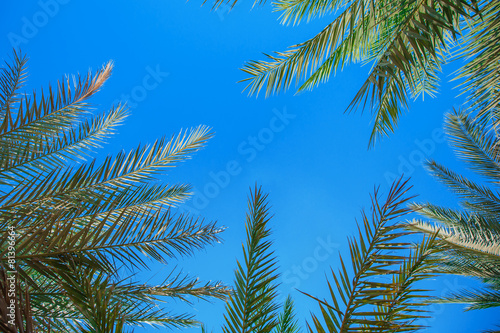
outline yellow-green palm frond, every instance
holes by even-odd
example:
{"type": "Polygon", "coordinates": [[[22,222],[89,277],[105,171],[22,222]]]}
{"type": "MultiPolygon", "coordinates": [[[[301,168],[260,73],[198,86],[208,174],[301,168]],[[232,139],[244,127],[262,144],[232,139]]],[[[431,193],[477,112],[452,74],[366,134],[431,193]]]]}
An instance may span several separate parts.
{"type": "MultiPolygon", "coordinates": [[[[363,57],[365,48],[369,37],[369,23],[375,18],[366,14],[363,0],[357,0],[350,3],[348,7],[331,23],[318,34],[307,41],[290,47],[286,52],[278,52],[274,55],[267,55],[268,61],[249,61],[242,70],[250,76],[241,82],[249,82],[246,88],[251,95],[257,95],[263,88],[267,96],[289,88],[293,82],[297,83],[318,71],[318,67],[323,72],[329,72],[352,61],[358,61],[363,57]],[[327,68],[320,67],[326,60],[331,65],[327,68]]],[[[314,80],[318,82],[325,76],[320,76],[314,80]]]]}
{"type": "Polygon", "coordinates": [[[433,256],[439,260],[438,270],[442,272],[480,278],[486,286],[475,290],[465,290],[453,291],[448,295],[434,301],[441,302],[463,303],[468,304],[467,310],[500,306],[500,296],[498,292],[500,285],[500,195],[498,191],[498,183],[500,179],[500,166],[498,154],[499,137],[495,133],[495,120],[489,119],[480,113],[466,113],[460,110],[446,115],[445,128],[451,144],[459,158],[463,160],[471,170],[484,178],[488,183],[483,184],[477,181],[473,181],[433,161],[428,162],[428,167],[432,174],[436,178],[459,197],[459,202],[462,208],[445,208],[431,203],[419,204],[412,204],[412,208],[429,220],[414,220],[408,224],[408,229],[426,234],[436,234],[441,251],[433,256]]]}

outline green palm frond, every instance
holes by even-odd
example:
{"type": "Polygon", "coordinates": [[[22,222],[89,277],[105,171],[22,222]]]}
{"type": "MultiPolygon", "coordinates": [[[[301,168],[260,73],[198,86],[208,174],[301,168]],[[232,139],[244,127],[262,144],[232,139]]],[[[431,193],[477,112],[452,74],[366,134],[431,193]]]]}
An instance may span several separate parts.
{"type": "Polygon", "coordinates": [[[473,229],[481,230],[486,229],[492,230],[496,232],[500,232],[500,223],[496,217],[489,215],[485,215],[475,211],[471,212],[457,209],[452,209],[445,207],[437,206],[431,203],[427,203],[421,204],[417,203],[413,203],[409,205],[413,210],[426,217],[437,222],[438,222],[447,227],[453,228],[458,227],[467,227],[473,229]]]}
{"type": "Polygon", "coordinates": [[[466,162],[469,168],[484,177],[490,182],[498,184],[500,179],[500,147],[498,147],[498,136],[491,127],[488,127],[486,123],[472,120],[463,112],[456,111],[447,115],[445,119],[445,130],[454,149],[458,157],[466,162]]]}
{"type": "Polygon", "coordinates": [[[278,324],[278,305],[275,301],[277,294],[277,265],[274,253],[271,249],[272,241],[268,240],[271,232],[267,225],[270,219],[267,201],[267,195],[262,192],[261,188],[256,188],[251,192],[248,202],[248,211],[246,219],[246,230],[247,240],[243,246],[244,262],[237,262],[237,269],[235,273],[235,287],[227,303],[224,316],[225,322],[223,329],[223,333],[258,333],[271,332],[278,324]]]}
{"type": "Polygon", "coordinates": [[[294,304],[293,300],[290,295],[287,297],[283,306],[283,312],[279,316],[278,320],[278,324],[273,332],[276,333],[298,333],[300,330],[298,323],[295,317],[295,313],[294,304]]]}
{"type": "Polygon", "coordinates": [[[411,211],[403,206],[410,199],[406,195],[408,190],[407,181],[398,180],[391,188],[385,201],[381,201],[377,189],[372,198],[372,208],[371,219],[363,212],[362,217],[362,228],[358,227],[359,232],[357,239],[349,239],[349,245],[351,257],[352,273],[348,269],[341,255],[340,257],[341,267],[337,273],[332,270],[332,279],[327,279],[330,294],[328,299],[322,299],[306,294],[317,301],[321,311],[320,315],[312,314],[312,323],[308,323],[308,332],[357,332],[361,331],[378,332],[400,332],[415,331],[421,328],[417,320],[425,317],[425,311],[420,308],[426,304],[425,298],[428,291],[418,288],[415,283],[433,276],[432,269],[435,263],[431,255],[436,251],[434,237],[425,238],[416,247],[401,238],[409,234],[401,230],[399,225],[388,225],[393,220],[398,219],[411,211]]]}
{"type": "MultiPolygon", "coordinates": [[[[107,221],[90,221],[83,227],[75,229],[70,221],[61,221],[57,216],[52,219],[45,218],[46,224],[26,231],[17,241],[17,258],[33,268],[39,265],[40,261],[49,263],[61,256],[77,256],[86,263],[92,263],[92,267],[111,270],[116,264],[147,267],[148,265],[143,257],[166,263],[168,259],[192,254],[195,250],[220,241],[218,234],[224,230],[218,227],[213,223],[204,223],[204,221],[187,216],[174,214],[170,211],[163,212],[159,211],[153,214],[136,214],[128,216],[119,216],[114,224],[106,228],[107,221]],[[147,216],[144,220],[143,215],[147,216]]],[[[0,241],[0,248],[6,248],[4,241],[0,241]]],[[[6,253],[5,249],[2,254],[6,253]]]]}
{"type": "Polygon", "coordinates": [[[0,126],[0,157],[7,153],[11,156],[25,154],[27,150],[33,152],[42,151],[46,144],[58,139],[59,134],[71,129],[78,118],[88,112],[86,100],[96,93],[110,76],[113,65],[109,63],[93,75],[89,72],[85,78],[78,77],[68,78],[57,83],[57,88],[55,92],[50,86],[47,93],[42,92],[39,99],[34,91],[29,98],[26,93],[19,103],[17,111],[8,109],[0,126]]]}
{"type": "Polygon", "coordinates": [[[462,205],[470,209],[482,212],[486,215],[498,216],[500,209],[500,195],[495,191],[486,186],[482,185],[470,180],[434,161],[431,161],[426,164],[429,170],[433,176],[445,185],[452,191],[463,199],[462,205]]]}
{"type": "Polygon", "coordinates": [[[246,88],[250,94],[258,94],[261,89],[265,89],[266,96],[289,89],[293,82],[297,83],[304,81],[298,90],[311,89],[320,83],[328,80],[331,75],[348,63],[373,61],[374,65],[367,79],[350,104],[348,110],[369,107],[374,115],[374,126],[370,141],[372,145],[377,137],[393,132],[403,110],[407,108],[409,97],[415,98],[422,93],[433,95],[437,91],[438,79],[437,73],[441,70],[441,65],[450,57],[449,50],[458,39],[462,20],[473,16],[479,10],[475,1],[461,0],[452,1],[444,0],[437,1],[425,0],[414,1],[374,0],[332,1],[324,0],[279,0],[275,5],[277,10],[282,11],[283,23],[297,23],[305,17],[308,19],[341,10],[334,20],[324,29],[314,37],[305,42],[293,46],[287,51],[268,56],[268,61],[249,61],[242,70],[250,76],[243,80],[249,82],[246,88]]]}
{"type": "Polygon", "coordinates": [[[75,170],[71,167],[66,169],[55,169],[45,177],[38,175],[22,182],[1,198],[3,214],[48,214],[55,208],[63,207],[67,209],[80,206],[81,202],[96,203],[113,193],[153,179],[153,175],[166,168],[171,167],[176,163],[186,159],[188,155],[199,150],[212,135],[207,127],[201,126],[194,129],[183,132],[169,140],[165,139],[158,140],[150,147],[140,147],[127,153],[123,152],[114,157],[109,157],[99,166],[95,167],[95,161],[81,166],[75,170]]]}
{"type": "Polygon", "coordinates": [[[20,95],[19,91],[23,86],[27,76],[27,57],[19,54],[14,50],[13,59],[13,65],[5,61],[5,67],[1,68],[0,81],[0,118],[4,118],[7,112],[16,107],[16,104],[20,102],[20,95]]]}
{"type": "Polygon", "coordinates": [[[309,21],[314,18],[321,17],[327,14],[333,13],[340,8],[347,5],[351,1],[339,0],[277,0],[274,2],[275,10],[282,12],[281,19],[282,24],[299,24],[305,17],[309,21]]]}
{"type": "Polygon", "coordinates": [[[500,19],[498,14],[500,11],[500,4],[495,1],[481,1],[481,15],[476,16],[468,21],[469,30],[465,36],[460,55],[467,60],[466,64],[461,68],[456,79],[463,79],[462,88],[465,92],[469,93],[468,99],[473,109],[477,111],[479,116],[491,118],[491,113],[497,113],[500,100],[500,47],[498,41],[500,37],[500,19]]]}
{"type": "MultiPolygon", "coordinates": [[[[249,82],[246,88],[249,89],[249,94],[258,94],[263,87],[267,96],[289,88],[294,81],[298,82],[315,72],[324,61],[328,61],[332,65],[321,70],[331,72],[333,68],[338,68],[351,61],[359,61],[364,55],[363,50],[368,42],[369,33],[368,27],[372,18],[366,15],[363,0],[352,1],[346,10],[340,14],[336,20],[331,23],[318,34],[307,41],[293,46],[285,52],[278,52],[274,55],[267,55],[268,61],[249,61],[242,70],[250,76],[241,82],[249,82]],[[352,49],[359,45],[357,50],[352,49]],[[344,39],[349,40],[344,43],[344,39]],[[352,25],[355,21],[356,25],[352,25]]],[[[321,77],[315,80],[320,81],[321,77]]]]}

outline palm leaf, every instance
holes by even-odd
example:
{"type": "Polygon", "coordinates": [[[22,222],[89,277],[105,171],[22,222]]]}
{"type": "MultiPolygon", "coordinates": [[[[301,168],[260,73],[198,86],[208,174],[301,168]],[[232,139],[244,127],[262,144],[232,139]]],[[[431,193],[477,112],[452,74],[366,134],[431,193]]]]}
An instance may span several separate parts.
{"type": "Polygon", "coordinates": [[[274,254],[271,250],[272,242],[267,239],[272,234],[267,225],[270,219],[268,211],[267,196],[260,189],[256,187],[251,193],[248,202],[249,211],[246,220],[246,233],[247,237],[246,244],[243,248],[244,258],[243,263],[237,262],[238,267],[235,273],[235,289],[228,300],[224,316],[225,322],[223,329],[224,333],[248,332],[259,333],[270,332],[278,325],[277,316],[278,305],[274,302],[277,295],[277,282],[278,274],[276,274],[277,266],[274,254]]]}

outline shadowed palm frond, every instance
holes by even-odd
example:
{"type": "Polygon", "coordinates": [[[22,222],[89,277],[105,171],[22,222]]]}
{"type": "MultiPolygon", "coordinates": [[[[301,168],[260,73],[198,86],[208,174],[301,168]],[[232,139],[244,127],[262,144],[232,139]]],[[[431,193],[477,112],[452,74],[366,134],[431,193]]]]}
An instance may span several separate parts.
{"type": "MultiPolygon", "coordinates": [[[[189,302],[191,297],[207,300],[213,297],[224,299],[228,292],[228,288],[218,282],[200,285],[199,280],[174,272],[162,283],[154,286],[125,281],[117,281],[112,277],[103,274],[85,270],[79,267],[85,274],[78,273],[69,267],[63,277],[67,282],[47,288],[43,291],[33,293],[34,317],[39,321],[46,323],[50,321],[54,326],[61,327],[67,326],[78,327],[78,321],[85,321],[85,313],[96,315],[94,307],[99,300],[93,298],[96,293],[90,288],[95,288],[97,284],[105,285],[108,302],[118,305],[123,310],[125,323],[137,326],[151,325],[161,327],[169,326],[174,327],[188,326],[197,322],[191,316],[167,314],[157,305],[172,297],[189,302]]],[[[101,311],[106,311],[107,304],[101,311]]]]}
{"type": "Polygon", "coordinates": [[[16,333],[20,332],[25,333],[33,333],[35,325],[32,315],[31,296],[28,290],[24,289],[15,271],[14,267],[10,267],[6,268],[0,264],[0,330],[5,333],[16,333]]]}

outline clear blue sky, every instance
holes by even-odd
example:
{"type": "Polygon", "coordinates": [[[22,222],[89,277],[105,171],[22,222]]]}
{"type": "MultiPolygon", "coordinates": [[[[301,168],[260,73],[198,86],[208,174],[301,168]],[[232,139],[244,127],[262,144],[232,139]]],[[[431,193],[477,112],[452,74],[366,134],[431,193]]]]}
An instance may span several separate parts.
{"type": "MultiPolygon", "coordinates": [[[[245,61],[262,58],[261,52],[279,51],[313,36],[328,22],[329,17],[296,27],[281,26],[270,5],[252,9],[250,1],[238,5],[230,12],[224,9],[214,12],[197,0],[187,2],[175,0],[112,1],[43,0],[39,1],[2,1],[0,56],[8,60],[13,46],[20,47],[29,57],[29,88],[38,88],[54,82],[64,74],[85,73],[89,68],[96,69],[109,60],[114,60],[115,69],[111,78],[93,101],[101,112],[119,100],[128,101],[133,113],[100,153],[108,154],[136,146],[199,124],[211,126],[216,134],[207,147],[164,177],[169,183],[190,182],[196,189],[195,197],[183,207],[227,227],[223,235],[224,242],[177,263],[185,271],[204,280],[221,280],[232,283],[236,257],[241,258],[241,243],[244,239],[244,221],[248,188],[257,182],[269,193],[272,206],[275,249],[281,264],[281,293],[294,295],[301,325],[317,307],[294,288],[320,296],[325,292],[325,272],[338,264],[338,251],[348,256],[347,236],[353,234],[360,209],[369,205],[369,194],[377,184],[386,192],[389,186],[388,180],[404,172],[411,177],[418,200],[455,206],[454,198],[425,172],[420,162],[426,158],[433,158],[459,171],[463,170],[442,136],[443,113],[463,102],[446,78],[454,67],[445,68],[444,79],[438,99],[417,100],[402,120],[395,134],[376,145],[375,149],[367,150],[371,119],[369,113],[349,115],[342,113],[364,80],[370,67],[350,66],[329,82],[310,92],[294,96],[294,91],[267,98],[251,98],[242,92],[244,85],[236,82],[246,77],[240,70],[245,61]],[[230,177],[221,176],[231,170],[230,177]]],[[[436,306],[429,332],[470,332],[491,327],[499,311],[462,313],[461,306],[436,306]]],[[[221,329],[223,304],[201,302],[188,309],[217,333],[221,329]]],[[[470,283],[451,276],[431,283],[438,295],[470,283]]],[[[157,281],[168,272],[169,268],[156,265],[146,275],[157,281]]],[[[175,302],[167,305],[175,312],[186,310],[184,305],[175,302]]],[[[151,332],[149,328],[135,332],[151,332]]]]}

